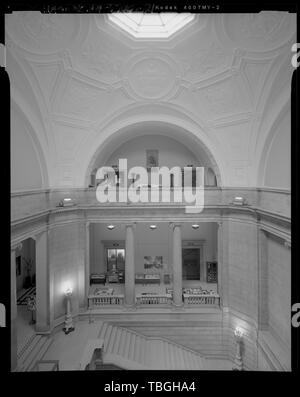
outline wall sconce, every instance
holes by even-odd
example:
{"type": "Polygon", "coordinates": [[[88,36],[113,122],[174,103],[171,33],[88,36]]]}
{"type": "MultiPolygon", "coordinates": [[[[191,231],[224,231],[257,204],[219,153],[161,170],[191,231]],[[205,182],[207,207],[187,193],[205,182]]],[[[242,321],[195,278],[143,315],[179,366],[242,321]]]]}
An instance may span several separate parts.
{"type": "Polygon", "coordinates": [[[233,203],[235,205],[241,205],[239,206],[245,205],[247,204],[246,199],[240,196],[236,196],[235,198],[234,196],[233,203]]]}
{"type": "Polygon", "coordinates": [[[63,329],[65,333],[66,335],[75,329],[73,322],[71,310],[71,297],[73,292],[71,288],[67,288],[65,292],[66,302],[66,311],[65,322],[65,326],[63,329]]]}
{"type": "Polygon", "coordinates": [[[157,227],[157,225],[153,224],[149,226],[151,230],[155,230],[157,227]]]}
{"type": "Polygon", "coordinates": [[[74,206],[75,204],[75,203],[72,198],[65,198],[61,200],[58,205],[60,207],[74,206]]]}
{"type": "Polygon", "coordinates": [[[194,224],[193,223],[192,228],[195,230],[199,228],[199,224],[194,224]]]}
{"type": "Polygon", "coordinates": [[[107,227],[109,230],[113,230],[115,227],[115,225],[110,224],[108,225],[107,226],[107,227]]]}
{"type": "Polygon", "coordinates": [[[244,334],[242,329],[240,327],[236,327],[234,331],[235,338],[236,342],[236,354],[234,362],[233,370],[236,370],[241,371],[243,368],[242,356],[241,351],[242,339],[244,334]]]}

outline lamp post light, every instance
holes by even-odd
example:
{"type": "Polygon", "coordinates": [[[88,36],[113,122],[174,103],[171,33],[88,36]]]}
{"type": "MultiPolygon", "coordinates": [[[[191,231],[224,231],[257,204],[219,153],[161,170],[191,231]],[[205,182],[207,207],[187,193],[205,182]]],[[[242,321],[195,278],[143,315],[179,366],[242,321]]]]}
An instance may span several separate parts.
{"type": "Polygon", "coordinates": [[[241,371],[243,368],[242,356],[241,351],[241,346],[242,342],[243,332],[241,328],[237,327],[234,332],[236,343],[236,354],[234,362],[233,370],[236,370],[241,371]]]}
{"type": "Polygon", "coordinates": [[[71,300],[72,292],[73,292],[71,288],[69,288],[65,291],[66,303],[66,307],[67,305],[66,311],[65,322],[65,326],[63,329],[65,333],[66,335],[75,329],[73,322],[71,310],[71,300]]]}

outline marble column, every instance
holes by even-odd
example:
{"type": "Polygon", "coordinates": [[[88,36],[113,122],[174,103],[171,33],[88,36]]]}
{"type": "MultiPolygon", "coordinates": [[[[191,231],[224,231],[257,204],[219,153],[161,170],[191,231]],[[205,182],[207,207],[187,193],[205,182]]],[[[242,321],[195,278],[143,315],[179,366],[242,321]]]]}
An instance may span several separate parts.
{"type": "Polygon", "coordinates": [[[267,246],[267,233],[260,228],[258,228],[258,299],[259,303],[258,312],[258,325],[260,330],[268,329],[268,269],[267,246]]]}
{"type": "Polygon", "coordinates": [[[135,253],[134,230],[134,223],[125,225],[126,232],[125,243],[125,306],[130,307],[135,307],[135,253]]]}
{"type": "Polygon", "coordinates": [[[36,331],[41,333],[50,331],[50,296],[49,292],[50,288],[49,276],[48,259],[48,231],[46,230],[36,235],[36,302],[36,331]]]}
{"type": "Polygon", "coordinates": [[[207,259],[206,254],[206,243],[204,242],[201,248],[202,248],[202,266],[203,268],[201,281],[207,282],[207,272],[206,263],[207,259]]]}
{"type": "Polygon", "coordinates": [[[86,222],[85,229],[85,299],[86,307],[88,307],[88,297],[90,285],[90,222],[86,222]]]}
{"type": "Polygon", "coordinates": [[[11,297],[10,295],[11,301],[10,315],[11,317],[11,371],[15,371],[17,368],[17,351],[18,347],[17,336],[17,304],[16,281],[16,246],[11,248],[11,297]]]}
{"type": "Polygon", "coordinates": [[[181,228],[181,224],[172,224],[173,230],[173,305],[176,307],[181,307],[183,303],[182,298],[182,243],[181,228]]]}
{"type": "Polygon", "coordinates": [[[224,309],[228,307],[228,281],[229,283],[228,274],[228,236],[228,232],[227,227],[228,229],[228,224],[221,221],[218,224],[218,230],[217,237],[218,235],[217,250],[217,257],[218,291],[220,298],[221,305],[224,309]]]}

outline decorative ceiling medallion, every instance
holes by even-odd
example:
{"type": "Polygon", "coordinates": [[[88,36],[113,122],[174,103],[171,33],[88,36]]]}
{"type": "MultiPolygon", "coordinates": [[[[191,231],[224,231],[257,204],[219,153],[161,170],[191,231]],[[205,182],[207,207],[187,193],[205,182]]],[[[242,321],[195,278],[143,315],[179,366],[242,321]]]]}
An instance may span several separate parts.
{"type": "Polygon", "coordinates": [[[129,93],[138,99],[143,98],[153,100],[160,99],[164,97],[172,95],[177,90],[178,86],[176,82],[178,74],[175,62],[165,55],[159,54],[145,54],[132,61],[129,61],[125,68],[125,72],[123,75],[127,76],[127,78],[129,93]]]}

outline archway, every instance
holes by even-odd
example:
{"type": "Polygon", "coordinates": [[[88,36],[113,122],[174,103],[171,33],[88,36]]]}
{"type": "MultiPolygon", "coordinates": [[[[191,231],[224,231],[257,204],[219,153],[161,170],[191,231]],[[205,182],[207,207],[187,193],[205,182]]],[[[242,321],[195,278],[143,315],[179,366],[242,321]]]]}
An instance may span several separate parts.
{"type": "MultiPolygon", "coordinates": [[[[85,174],[85,186],[90,186],[91,178],[97,167],[105,165],[113,152],[122,145],[135,138],[151,134],[157,136],[161,136],[170,138],[189,150],[194,156],[194,157],[200,161],[201,165],[211,169],[211,172],[215,175],[218,187],[222,185],[220,168],[211,152],[205,144],[192,132],[180,126],[170,122],[160,121],[143,121],[131,123],[124,127],[117,130],[108,136],[100,146],[95,151],[90,161],[85,174]]],[[[153,145],[155,146],[155,141],[153,145]]]]}

